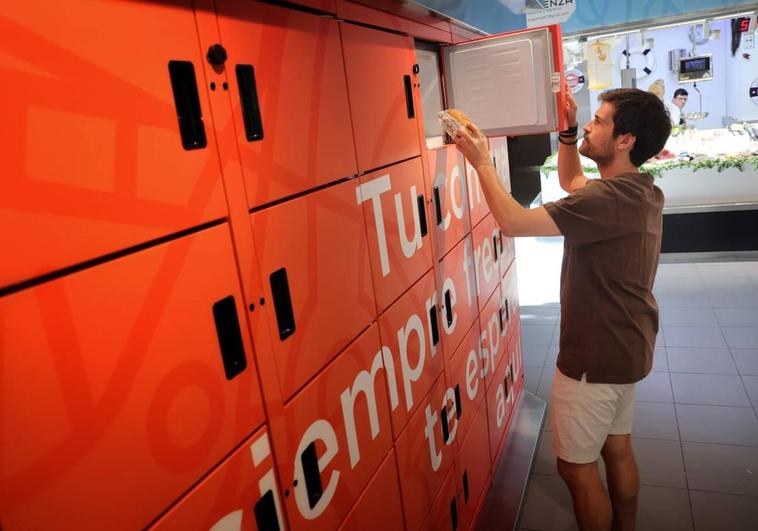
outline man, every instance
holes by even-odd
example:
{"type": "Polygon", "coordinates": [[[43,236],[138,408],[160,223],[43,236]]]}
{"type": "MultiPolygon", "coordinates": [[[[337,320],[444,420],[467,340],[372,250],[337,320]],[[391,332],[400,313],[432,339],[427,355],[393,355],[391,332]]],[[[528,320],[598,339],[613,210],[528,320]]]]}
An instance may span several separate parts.
{"type": "Polygon", "coordinates": [[[640,479],[630,439],[634,406],[634,384],[649,373],[658,325],[658,307],[651,292],[660,254],[663,195],[649,174],[639,173],[639,166],[662,149],[672,129],[663,102],[653,94],[635,89],[617,89],[601,94],[602,104],[592,120],[584,126],[584,139],[579,152],[596,161],[601,178],[590,180],[583,175],[577,149],[576,104],[569,93],[566,111],[571,127],[559,136],[558,168],[560,183],[569,196],[535,209],[523,209],[507,192],[498,179],[487,148],[487,140],[473,123],[455,133],[455,142],[478,173],[489,207],[504,233],[510,236],[565,236],[561,283],[561,321],[560,346],[551,398],[553,438],[558,470],[571,492],[577,521],[581,530],[634,530],[640,479]],[[605,461],[608,485],[607,493],[599,475],[597,461],[601,454],[605,461]]]}
{"type": "Polygon", "coordinates": [[[685,89],[679,88],[674,93],[674,95],[671,101],[666,103],[666,107],[669,113],[671,124],[675,126],[678,125],[685,125],[685,121],[682,115],[682,110],[686,103],[688,98],[688,93],[685,89]]]}

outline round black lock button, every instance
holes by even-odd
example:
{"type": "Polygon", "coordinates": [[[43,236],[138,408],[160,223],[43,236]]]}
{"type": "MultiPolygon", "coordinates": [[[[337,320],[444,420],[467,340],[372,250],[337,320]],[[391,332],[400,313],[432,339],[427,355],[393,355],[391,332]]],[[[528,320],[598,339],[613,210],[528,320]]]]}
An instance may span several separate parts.
{"type": "Polygon", "coordinates": [[[207,58],[210,64],[214,66],[220,66],[224,64],[227,59],[227,53],[225,49],[222,45],[218,44],[214,44],[209,47],[207,54],[207,58]]]}

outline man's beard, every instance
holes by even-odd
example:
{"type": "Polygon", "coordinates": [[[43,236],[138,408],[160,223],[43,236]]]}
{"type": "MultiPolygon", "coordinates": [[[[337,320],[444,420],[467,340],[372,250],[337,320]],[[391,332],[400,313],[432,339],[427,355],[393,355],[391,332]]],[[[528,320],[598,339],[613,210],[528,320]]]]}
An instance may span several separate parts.
{"type": "Polygon", "coordinates": [[[590,144],[585,141],[582,144],[579,150],[580,154],[592,160],[599,166],[607,166],[612,162],[613,158],[612,154],[607,152],[602,152],[602,150],[594,149],[590,144]]]}

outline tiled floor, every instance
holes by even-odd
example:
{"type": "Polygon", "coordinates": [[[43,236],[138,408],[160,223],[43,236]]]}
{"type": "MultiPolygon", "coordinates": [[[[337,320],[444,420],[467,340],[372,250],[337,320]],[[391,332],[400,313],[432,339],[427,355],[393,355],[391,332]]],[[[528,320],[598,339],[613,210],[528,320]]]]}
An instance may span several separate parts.
{"type": "MultiPolygon", "coordinates": [[[[633,443],[641,474],[641,486],[637,529],[646,531],[665,530],[723,531],[758,530],[758,335],[758,261],[673,264],[664,262],[659,268],[654,290],[661,309],[661,331],[657,340],[653,372],[638,385],[633,443]]],[[[559,531],[577,529],[567,489],[557,474],[549,424],[549,398],[557,353],[559,316],[558,289],[562,243],[561,238],[518,239],[517,254],[527,389],[548,401],[548,412],[520,523],[522,530],[559,531]]]]}

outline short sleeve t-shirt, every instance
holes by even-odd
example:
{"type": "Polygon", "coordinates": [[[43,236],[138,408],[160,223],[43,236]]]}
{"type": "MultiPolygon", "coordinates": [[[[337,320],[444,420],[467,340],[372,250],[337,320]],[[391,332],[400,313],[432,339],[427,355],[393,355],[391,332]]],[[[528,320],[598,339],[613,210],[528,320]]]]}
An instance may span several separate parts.
{"type": "Polygon", "coordinates": [[[561,276],[561,315],[560,346],[557,364],[563,374],[578,380],[586,373],[587,382],[622,384],[635,382],[645,377],[652,368],[652,358],[658,327],[658,307],[652,291],[661,249],[663,194],[649,174],[629,173],[610,179],[594,179],[565,198],[544,205],[564,237],[564,253],[561,276]]]}

